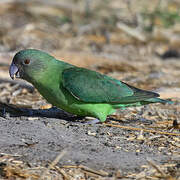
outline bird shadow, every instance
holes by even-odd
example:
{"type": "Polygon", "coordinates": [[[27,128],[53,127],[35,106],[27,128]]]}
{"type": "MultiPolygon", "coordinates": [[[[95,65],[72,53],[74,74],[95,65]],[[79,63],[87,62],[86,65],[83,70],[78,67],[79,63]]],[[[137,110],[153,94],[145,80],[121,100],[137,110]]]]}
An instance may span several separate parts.
{"type": "MultiPolygon", "coordinates": [[[[37,109],[21,108],[14,105],[1,102],[0,103],[0,117],[6,118],[9,117],[22,117],[20,116],[29,117],[34,117],[49,118],[53,118],[65,120],[69,122],[84,122],[85,116],[79,116],[73,115],[62,110],[58,108],[54,107],[47,109],[37,109]]],[[[138,121],[144,124],[151,124],[152,122],[146,119],[142,118],[139,117],[133,120],[125,120],[127,121],[117,119],[110,116],[109,115],[106,121],[106,122],[113,121],[115,121],[119,123],[124,124],[134,123],[138,121]]]]}
{"type": "Polygon", "coordinates": [[[24,108],[20,108],[14,105],[1,102],[0,103],[0,117],[5,117],[3,118],[10,117],[19,117],[23,116],[28,117],[39,117],[44,118],[42,117],[49,118],[56,118],[74,122],[79,121],[84,119],[84,117],[79,116],[75,116],[55,107],[54,107],[47,109],[34,109],[24,108]]]}

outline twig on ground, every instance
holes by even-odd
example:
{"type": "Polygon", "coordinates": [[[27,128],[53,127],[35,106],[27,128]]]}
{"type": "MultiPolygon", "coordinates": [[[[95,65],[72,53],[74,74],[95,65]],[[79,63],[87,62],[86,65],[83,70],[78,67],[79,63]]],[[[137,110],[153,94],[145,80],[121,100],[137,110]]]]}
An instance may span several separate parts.
{"type": "Polygon", "coordinates": [[[73,165],[75,166],[71,165],[63,165],[65,166],[61,166],[61,168],[79,168],[86,172],[88,172],[92,174],[90,175],[94,174],[99,176],[103,176],[104,177],[109,175],[110,174],[106,172],[101,170],[100,171],[92,169],[83,165],[73,165]]]}
{"type": "Polygon", "coordinates": [[[59,161],[67,152],[66,150],[62,150],[64,151],[60,152],[60,154],[56,157],[54,161],[52,161],[52,162],[48,167],[42,174],[41,178],[42,180],[50,169],[54,168],[54,167],[59,161]]]}
{"type": "Polygon", "coordinates": [[[103,123],[105,124],[103,125],[114,127],[116,127],[129,130],[138,131],[142,131],[151,133],[155,133],[165,135],[180,136],[180,134],[176,133],[165,132],[153,130],[147,129],[137,128],[128,126],[124,126],[116,124],[103,123]]]}
{"type": "Polygon", "coordinates": [[[119,22],[118,21],[117,26],[121,31],[123,31],[134,38],[142,42],[146,42],[147,40],[146,36],[142,34],[143,33],[137,30],[138,29],[131,28],[123,23],[119,22]]]}
{"type": "Polygon", "coordinates": [[[156,163],[151,160],[147,160],[148,163],[155,169],[156,169],[157,172],[161,174],[163,178],[167,178],[167,176],[163,170],[161,170],[159,166],[155,164],[156,163]]]}

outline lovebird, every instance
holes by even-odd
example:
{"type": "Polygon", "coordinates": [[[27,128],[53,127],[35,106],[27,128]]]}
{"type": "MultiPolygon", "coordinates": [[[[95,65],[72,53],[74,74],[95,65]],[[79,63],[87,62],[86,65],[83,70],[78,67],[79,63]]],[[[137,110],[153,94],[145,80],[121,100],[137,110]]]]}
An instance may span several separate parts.
{"type": "Polygon", "coordinates": [[[139,89],[121,81],[113,78],[85,68],[78,67],[56,59],[52,56],[45,52],[39,50],[33,49],[24,49],[15,54],[15,55],[10,66],[9,71],[10,76],[12,79],[17,78],[21,78],[31,83],[49,103],[65,111],[78,116],[84,116],[93,117],[102,122],[106,121],[107,117],[112,114],[117,110],[115,109],[144,105],[152,103],[167,103],[172,104],[172,101],[165,100],[158,98],[159,94],[149,91],[139,89]]]}

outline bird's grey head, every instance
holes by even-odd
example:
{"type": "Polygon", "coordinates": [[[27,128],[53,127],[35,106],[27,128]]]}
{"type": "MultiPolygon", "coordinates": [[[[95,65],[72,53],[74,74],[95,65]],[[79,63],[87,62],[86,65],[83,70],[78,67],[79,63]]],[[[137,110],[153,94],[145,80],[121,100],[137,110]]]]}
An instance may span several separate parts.
{"type": "Polygon", "coordinates": [[[26,50],[22,50],[15,54],[15,55],[9,69],[9,73],[11,78],[14,79],[15,77],[24,79],[30,82],[36,75],[40,73],[46,69],[48,65],[48,61],[50,61],[53,57],[46,53],[42,51],[33,49],[24,49],[26,50]]]}

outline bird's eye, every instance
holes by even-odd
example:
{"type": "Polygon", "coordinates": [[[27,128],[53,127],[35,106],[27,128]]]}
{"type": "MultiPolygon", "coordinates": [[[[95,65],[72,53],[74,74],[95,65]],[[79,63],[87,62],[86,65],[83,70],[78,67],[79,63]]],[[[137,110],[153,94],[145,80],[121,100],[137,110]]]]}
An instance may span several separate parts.
{"type": "Polygon", "coordinates": [[[24,62],[24,64],[28,65],[30,62],[30,60],[29,59],[25,59],[24,62]]]}

